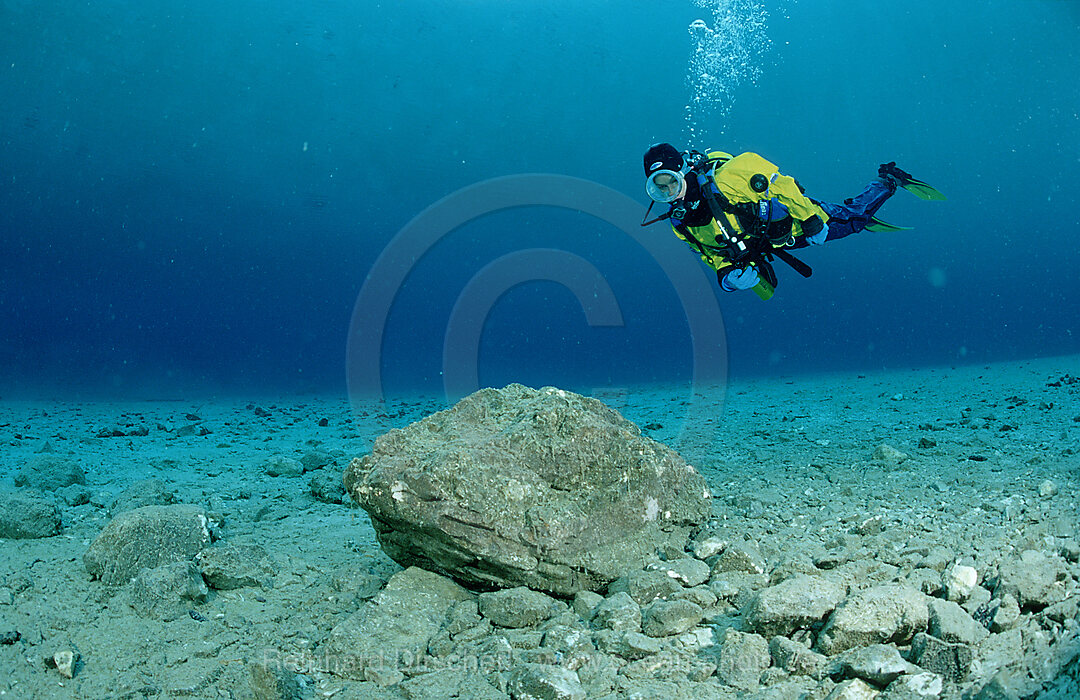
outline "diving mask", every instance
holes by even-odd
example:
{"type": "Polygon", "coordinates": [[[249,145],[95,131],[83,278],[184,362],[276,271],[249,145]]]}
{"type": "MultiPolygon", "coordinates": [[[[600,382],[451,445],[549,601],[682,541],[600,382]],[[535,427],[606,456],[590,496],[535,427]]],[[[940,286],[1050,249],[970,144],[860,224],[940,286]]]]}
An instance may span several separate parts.
{"type": "Polygon", "coordinates": [[[684,196],[686,192],[686,183],[683,173],[674,170],[662,169],[649,174],[646,184],[646,192],[653,201],[660,203],[670,203],[684,196]]]}

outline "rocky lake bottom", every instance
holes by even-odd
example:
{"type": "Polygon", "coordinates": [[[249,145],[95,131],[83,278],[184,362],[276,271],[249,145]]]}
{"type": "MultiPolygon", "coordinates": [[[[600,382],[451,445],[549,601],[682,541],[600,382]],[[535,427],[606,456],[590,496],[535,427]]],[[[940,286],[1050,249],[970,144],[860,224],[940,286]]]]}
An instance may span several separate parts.
{"type": "Polygon", "coordinates": [[[711,516],[678,551],[662,548],[647,566],[628,570],[604,590],[561,597],[517,587],[480,593],[424,569],[400,566],[382,551],[369,518],[343,491],[342,472],[383,434],[447,407],[445,400],[417,396],[371,404],[318,396],[124,401],[0,401],[0,680],[0,697],[25,698],[778,698],[1080,698],[1080,506],[1080,360],[1072,357],[983,366],[735,381],[724,387],[655,386],[585,390],[639,426],[643,435],[670,446],[701,473],[712,495],[711,516]],[[178,555],[163,566],[133,545],[141,536],[178,555]]]}

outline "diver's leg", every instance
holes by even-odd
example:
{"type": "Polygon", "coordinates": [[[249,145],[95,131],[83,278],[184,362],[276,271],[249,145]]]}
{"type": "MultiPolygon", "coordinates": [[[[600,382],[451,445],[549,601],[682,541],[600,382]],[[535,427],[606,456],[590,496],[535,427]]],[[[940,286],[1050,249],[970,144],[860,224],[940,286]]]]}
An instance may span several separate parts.
{"type": "Polygon", "coordinates": [[[829,230],[826,242],[840,239],[862,230],[869,222],[876,212],[896,191],[895,185],[882,179],[874,179],[858,196],[844,200],[843,204],[820,202],[821,206],[830,217],[828,222],[829,230]]]}

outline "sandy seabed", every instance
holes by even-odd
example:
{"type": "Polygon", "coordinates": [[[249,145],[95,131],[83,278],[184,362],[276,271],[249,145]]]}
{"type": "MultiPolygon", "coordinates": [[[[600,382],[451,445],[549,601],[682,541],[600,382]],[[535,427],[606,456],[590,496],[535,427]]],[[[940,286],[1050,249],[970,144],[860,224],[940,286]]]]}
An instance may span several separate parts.
{"type": "MultiPolygon", "coordinates": [[[[274,655],[307,657],[332,628],[363,603],[346,589],[358,573],[385,580],[401,568],[382,554],[364,511],[312,497],[309,481],[323,469],[338,475],[351,458],[367,452],[376,436],[445,407],[445,400],[420,398],[351,407],[345,397],[297,397],[118,402],[0,401],[0,481],[12,491],[15,477],[34,456],[50,452],[77,462],[85,472],[90,502],[71,507],[58,498],[64,527],[57,537],[0,541],[0,696],[18,698],[252,697],[246,664],[274,655]],[[140,617],[109,588],[88,575],[82,556],[109,519],[108,503],[132,484],[150,478],[161,480],[180,502],[200,505],[223,519],[222,540],[263,546],[275,559],[274,585],[215,592],[191,614],[167,622],[140,617]],[[269,477],[265,465],[275,455],[300,459],[311,452],[326,453],[332,463],[300,475],[269,477]],[[63,677],[45,661],[64,648],[78,654],[74,678],[63,677]],[[142,427],[147,434],[98,437],[111,431],[132,432],[142,427]]],[[[1026,548],[1053,551],[1078,539],[1078,481],[1080,477],[1080,378],[1080,356],[1008,364],[733,382],[727,387],[652,386],[591,392],[642,427],[644,433],[677,449],[710,482],[719,526],[755,540],[767,560],[798,549],[857,552],[862,543],[859,526],[876,518],[873,534],[901,547],[941,550],[978,568],[1026,548]],[[886,462],[872,458],[883,443],[907,455],[901,462],[886,462]]],[[[349,682],[312,667],[307,675],[312,697],[360,697],[349,682]]]]}

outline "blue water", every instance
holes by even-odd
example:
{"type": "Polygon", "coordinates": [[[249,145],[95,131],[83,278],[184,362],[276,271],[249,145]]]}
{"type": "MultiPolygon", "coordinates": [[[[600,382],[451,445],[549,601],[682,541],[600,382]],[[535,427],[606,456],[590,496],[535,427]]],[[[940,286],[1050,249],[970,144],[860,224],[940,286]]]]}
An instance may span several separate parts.
{"type": "MultiPolygon", "coordinates": [[[[439,199],[488,178],[535,172],[574,176],[608,187],[645,205],[640,155],[654,141],[761,153],[801,181],[813,197],[835,201],[855,194],[890,159],[946,192],[947,203],[922,202],[901,191],[879,212],[882,219],[916,228],[900,234],[864,234],[802,253],[815,272],[808,281],[783,268],[777,296],[763,303],[750,293],[703,295],[699,304],[720,306],[726,338],[724,371],[736,376],[977,363],[1078,352],[1080,193],[1080,4],[1064,1],[934,2],[765,2],[768,47],[756,77],[731,89],[729,104],[697,132],[706,142],[686,144],[688,24],[706,13],[686,3],[417,1],[304,3],[103,1],[54,7],[27,0],[0,0],[0,396],[340,391],[346,387],[348,338],[356,300],[380,253],[407,223],[439,199]]],[[[588,262],[618,300],[622,325],[591,327],[568,287],[543,278],[514,286],[491,305],[482,327],[476,372],[481,384],[622,385],[689,378],[693,337],[672,283],[649,253],[616,227],[585,214],[546,205],[500,210],[464,223],[425,251],[391,297],[379,362],[384,390],[441,389],[446,325],[462,290],[498,257],[531,248],[553,249],[588,262]]],[[[659,223],[650,232],[665,241],[672,233],[659,223]]],[[[483,191],[470,200],[483,210],[483,191]]]]}

